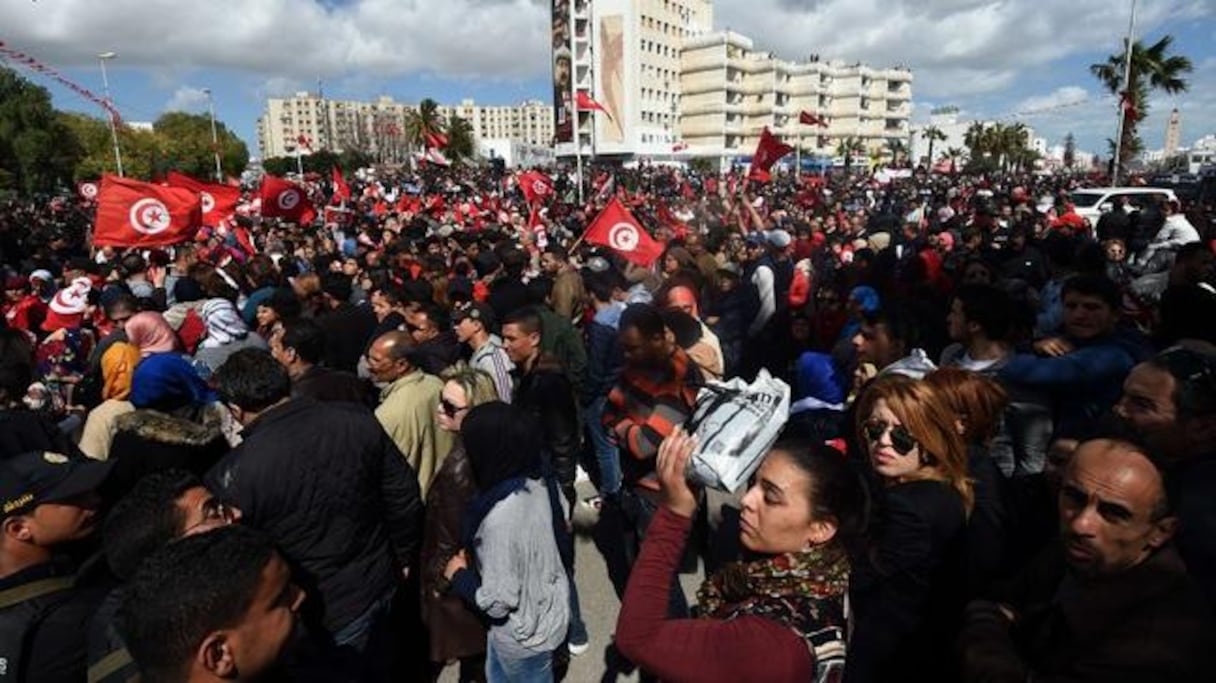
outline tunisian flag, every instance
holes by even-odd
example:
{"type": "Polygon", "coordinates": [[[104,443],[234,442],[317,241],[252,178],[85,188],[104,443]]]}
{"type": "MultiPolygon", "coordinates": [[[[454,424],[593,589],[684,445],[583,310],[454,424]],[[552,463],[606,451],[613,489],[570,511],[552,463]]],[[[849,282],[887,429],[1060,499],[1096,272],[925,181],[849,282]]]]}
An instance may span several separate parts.
{"type": "Polygon", "coordinates": [[[310,223],[316,216],[315,210],[311,202],[306,196],[303,189],[289,181],[267,174],[263,179],[260,193],[261,203],[261,212],[264,217],[280,217],[299,224],[310,223]]]}
{"type": "Polygon", "coordinates": [[[800,114],[799,120],[801,124],[822,127],[828,127],[828,123],[826,117],[813,114],[807,111],[802,111],[800,114]]]}
{"type": "Polygon", "coordinates": [[[205,183],[197,180],[187,175],[169,170],[166,179],[169,186],[190,190],[198,194],[201,201],[203,215],[202,219],[203,225],[214,227],[234,214],[241,197],[240,189],[226,185],[205,183]]]}
{"type": "Polygon", "coordinates": [[[782,157],[794,150],[792,146],[783,143],[779,140],[765,127],[762,132],[758,146],[753,156],[749,173],[749,179],[760,182],[768,182],[771,178],[770,170],[774,163],[782,157]]]}
{"type": "Polygon", "coordinates": [[[599,111],[605,113],[611,120],[611,115],[606,108],[595,100],[585,91],[578,91],[576,94],[576,105],[579,110],[588,111],[599,111]]]}
{"type": "Polygon", "coordinates": [[[342,199],[349,200],[352,196],[350,188],[344,178],[341,169],[337,166],[332,167],[332,182],[334,190],[334,196],[338,197],[342,199]]]}
{"type": "Polygon", "coordinates": [[[518,182],[528,204],[533,204],[551,197],[554,193],[554,188],[552,180],[544,174],[538,171],[529,171],[519,175],[518,182]]]}
{"type": "Polygon", "coordinates": [[[201,197],[195,192],[187,189],[162,186],[106,174],[102,178],[98,194],[98,204],[93,231],[93,244],[101,246],[136,247],[167,246],[192,240],[202,221],[201,197]]]}
{"type": "Polygon", "coordinates": [[[644,267],[648,267],[658,259],[664,248],[663,244],[654,240],[621,203],[619,199],[614,197],[589,227],[583,237],[588,243],[608,246],[627,260],[644,267]]]}

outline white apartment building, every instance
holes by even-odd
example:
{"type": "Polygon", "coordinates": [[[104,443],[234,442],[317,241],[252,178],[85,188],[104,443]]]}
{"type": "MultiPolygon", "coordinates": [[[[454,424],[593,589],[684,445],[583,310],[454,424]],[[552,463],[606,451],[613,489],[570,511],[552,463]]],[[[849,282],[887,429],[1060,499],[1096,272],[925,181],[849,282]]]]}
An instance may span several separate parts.
{"type": "Polygon", "coordinates": [[[671,155],[673,145],[680,141],[680,88],[681,50],[685,39],[712,31],[713,7],[711,0],[556,0],[553,12],[554,97],[558,155],[568,157],[576,154],[575,137],[570,131],[569,120],[577,119],[578,151],[585,155],[628,157],[671,155]],[[605,107],[607,113],[574,110],[574,91],[581,91],[605,107]]]}
{"type": "MultiPolygon", "coordinates": [[[[268,98],[265,112],[257,121],[259,150],[263,158],[295,154],[300,135],[311,142],[309,151],[325,149],[341,152],[346,149],[359,149],[389,161],[402,161],[408,152],[404,137],[407,112],[416,111],[416,105],[397,102],[385,95],[371,102],[325,99],[314,93],[298,92],[290,98],[268,98]]],[[[466,99],[457,107],[439,106],[439,113],[443,118],[456,114],[470,122],[476,140],[503,138],[538,145],[551,145],[553,137],[553,108],[540,102],[530,101],[517,106],[479,106],[472,100],[466,99]]]]}
{"type": "Polygon", "coordinates": [[[860,63],[850,64],[813,57],[804,61],[785,61],[768,52],[757,51],[750,39],[729,30],[692,37],[684,41],[681,64],[681,134],[690,155],[732,157],[752,154],[765,127],[788,144],[801,148],[803,156],[833,157],[843,139],[857,138],[871,154],[885,149],[888,140],[907,140],[909,129],[912,72],[902,68],[878,69],[860,63]],[[802,125],[798,119],[803,111],[825,118],[827,127],[802,125]]]}
{"type": "Polygon", "coordinates": [[[860,64],[813,61],[790,62],[756,50],[751,40],[731,31],[713,32],[713,0],[556,0],[553,11],[554,96],[559,156],[570,157],[577,151],[568,121],[577,118],[578,149],[583,155],[669,157],[718,156],[724,158],[751,154],[765,125],[792,145],[801,132],[803,153],[830,156],[840,140],[856,136],[872,151],[882,148],[888,139],[908,139],[912,73],[905,69],[878,69],[860,64]],[[609,112],[573,111],[574,92],[582,91],[606,108],[609,112]],[[798,125],[801,110],[826,115],[830,125],[825,129],[798,125]]]}

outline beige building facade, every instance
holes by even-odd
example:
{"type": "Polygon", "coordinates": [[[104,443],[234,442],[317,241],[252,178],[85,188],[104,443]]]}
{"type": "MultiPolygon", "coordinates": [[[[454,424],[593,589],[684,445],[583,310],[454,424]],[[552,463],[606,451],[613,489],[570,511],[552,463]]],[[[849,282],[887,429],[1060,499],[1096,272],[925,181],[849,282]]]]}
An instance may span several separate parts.
{"type": "Polygon", "coordinates": [[[682,111],[680,131],[690,153],[702,156],[708,154],[726,156],[751,155],[765,126],[789,145],[800,146],[804,155],[834,157],[841,142],[852,137],[860,141],[868,152],[877,153],[886,147],[888,140],[908,141],[911,110],[912,71],[898,68],[880,69],[863,64],[821,60],[787,61],[755,48],[751,39],[728,30],[691,38],[684,43],[681,64],[682,111]],[[825,120],[827,127],[800,124],[800,112],[808,112],[825,120]]]}
{"type": "MultiPolygon", "coordinates": [[[[336,151],[355,149],[386,159],[401,160],[406,152],[404,133],[407,114],[417,109],[416,105],[397,102],[387,95],[370,102],[326,99],[309,92],[298,92],[293,97],[268,99],[265,110],[257,125],[259,150],[263,158],[295,155],[301,135],[311,144],[303,152],[325,149],[336,151]]],[[[470,123],[476,140],[497,139],[514,140],[533,145],[551,145],[554,136],[552,107],[537,101],[529,101],[516,106],[484,106],[467,99],[456,106],[439,106],[439,114],[445,118],[456,114],[470,123]]]]}

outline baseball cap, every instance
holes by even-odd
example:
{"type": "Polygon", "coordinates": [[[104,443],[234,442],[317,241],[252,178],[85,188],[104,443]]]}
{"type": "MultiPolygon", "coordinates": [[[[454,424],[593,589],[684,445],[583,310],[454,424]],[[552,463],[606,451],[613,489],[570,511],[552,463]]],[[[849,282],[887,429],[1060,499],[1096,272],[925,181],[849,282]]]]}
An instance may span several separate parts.
{"type": "Polygon", "coordinates": [[[788,247],[792,241],[790,234],[786,230],[780,229],[777,229],[766,232],[766,236],[769,244],[778,249],[783,249],[788,247]]]}
{"type": "Polygon", "coordinates": [[[493,310],[489,305],[481,302],[469,302],[457,307],[453,312],[452,317],[453,324],[458,323],[466,319],[470,319],[478,321],[488,330],[492,330],[495,325],[495,318],[493,310]]]}
{"type": "Polygon", "coordinates": [[[105,480],[115,464],[114,460],[104,462],[72,457],[53,452],[42,451],[25,453],[4,461],[0,462],[0,519],[27,512],[42,504],[71,499],[96,490],[105,480]]]}

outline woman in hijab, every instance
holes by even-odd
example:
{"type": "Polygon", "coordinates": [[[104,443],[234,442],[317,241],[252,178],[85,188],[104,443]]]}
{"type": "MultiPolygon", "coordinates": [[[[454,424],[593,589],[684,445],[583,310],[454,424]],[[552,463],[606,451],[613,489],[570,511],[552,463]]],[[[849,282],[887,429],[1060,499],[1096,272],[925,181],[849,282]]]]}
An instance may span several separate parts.
{"type": "Polygon", "coordinates": [[[128,399],[134,410],[114,418],[114,433],[108,457],[119,460],[110,479],[110,492],[121,494],[142,477],[152,472],[168,469],[185,469],[201,476],[231,448],[224,431],[225,410],[218,404],[216,396],[185,357],[171,353],[160,353],[145,358],[136,366],[128,399]]]}
{"type": "Polygon", "coordinates": [[[180,350],[180,344],[176,334],[164,317],[160,313],[148,311],[136,314],[127,320],[124,326],[129,343],[137,347],[141,358],[145,358],[155,353],[166,353],[180,350]]]}
{"type": "Polygon", "coordinates": [[[461,432],[478,494],[465,513],[464,548],[448,561],[444,573],[453,591],[489,619],[486,675],[489,682],[529,683],[553,681],[553,652],[564,643],[570,621],[568,572],[573,559],[572,539],[565,523],[566,511],[555,477],[546,473],[540,427],[526,411],[509,404],[495,402],[475,407],[466,415],[461,432]]]}
{"type": "Polygon", "coordinates": [[[201,371],[208,375],[218,369],[231,354],[245,348],[257,348],[267,350],[268,346],[265,340],[257,334],[250,331],[233,303],[226,298],[213,298],[206,301],[201,310],[201,315],[206,328],[206,334],[194,356],[197,365],[201,371]]]}
{"type": "Polygon", "coordinates": [[[153,354],[180,351],[180,344],[176,334],[160,313],[148,311],[135,314],[124,322],[126,341],[113,343],[104,353],[100,361],[103,381],[102,400],[126,399],[130,391],[134,371],[140,360],[153,354]]]}

